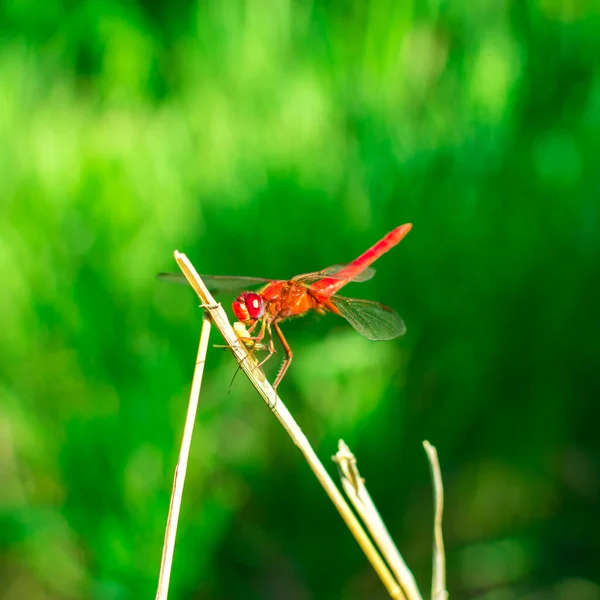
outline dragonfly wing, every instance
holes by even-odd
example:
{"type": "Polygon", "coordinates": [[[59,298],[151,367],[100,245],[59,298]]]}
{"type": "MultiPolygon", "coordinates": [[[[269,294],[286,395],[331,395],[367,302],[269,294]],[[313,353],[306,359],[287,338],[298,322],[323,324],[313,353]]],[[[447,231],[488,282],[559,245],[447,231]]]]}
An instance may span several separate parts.
{"type": "Polygon", "coordinates": [[[161,272],[156,275],[156,277],[159,281],[163,281],[168,283],[172,283],[188,285],[187,279],[180,273],[171,273],[161,272]]]}
{"type": "Polygon", "coordinates": [[[351,277],[344,276],[343,271],[347,264],[337,264],[317,272],[303,274],[295,277],[291,280],[307,284],[312,283],[324,278],[336,279],[338,280],[352,282],[362,282],[367,281],[373,278],[375,274],[375,269],[371,267],[365,268],[362,272],[351,277]]]}
{"type": "Polygon", "coordinates": [[[345,318],[357,332],[372,341],[388,340],[403,335],[406,331],[405,324],[401,317],[392,309],[380,303],[367,300],[347,298],[342,296],[334,295],[328,299],[338,310],[341,316],[345,318]]]}
{"type": "MultiPolygon", "coordinates": [[[[271,279],[239,276],[219,276],[201,275],[202,279],[212,293],[239,291],[252,287],[263,285],[272,281],[271,279]]],[[[160,273],[156,276],[158,280],[173,283],[188,285],[187,279],[180,273],[160,273]]]]}

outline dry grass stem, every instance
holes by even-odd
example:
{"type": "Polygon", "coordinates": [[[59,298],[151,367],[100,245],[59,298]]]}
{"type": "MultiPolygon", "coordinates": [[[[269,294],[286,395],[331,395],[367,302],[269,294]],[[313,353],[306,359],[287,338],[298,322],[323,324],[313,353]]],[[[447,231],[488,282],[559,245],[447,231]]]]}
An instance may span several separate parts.
{"type": "Polygon", "coordinates": [[[340,439],[337,453],[332,459],[337,463],[343,487],[348,497],[370,533],[378,548],[390,567],[396,578],[399,582],[408,600],[423,600],[413,575],[393,541],[381,517],[376,508],[358,471],[355,457],[346,444],[340,439]]]}
{"type": "Polygon", "coordinates": [[[198,351],[194,372],[178,462],[175,471],[173,487],[165,534],[156,600],[166,600],[168,596],[168,590],[178,522],[190,448],[207,352],[211,325],[210,319],[206,313],[203,319],[198,351]]]}
{"type": "Polygon", "coordinates": [[[432,586],[432,600],[445,600],[449,597],[446,588],[445,563],[445,556],[442,529],[443,503],[443,486],[437,451],[428,441],[424,441],[423,445],[425,449],[429,460],[432,476],[434,491],[434,532],[433,555],[432,586]]]}
{"type": "Polygon", "coordinates": [[[400,600],[405,598],[400,587],[347,503],[311,447],[307,439],[281,400],[276,394],[262,372],[256,368],[256,361],[234,331],[223,308],[216,303],[198,274],[186,256],[176,251],[174,257],[186,278],[201,300],[203,306],[208,312],[243,371],[302,453],[321,484],[387,589],[391,597],[400,600]]]}

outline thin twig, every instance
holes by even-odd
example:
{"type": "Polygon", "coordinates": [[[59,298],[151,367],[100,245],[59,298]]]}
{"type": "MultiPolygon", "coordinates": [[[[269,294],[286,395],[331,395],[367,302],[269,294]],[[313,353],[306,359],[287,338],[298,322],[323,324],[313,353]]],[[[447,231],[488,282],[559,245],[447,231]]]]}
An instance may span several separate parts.
{"type": "Polygon", "coordinates": [[[390,567],[396,578],[400,583],[408,600],[423,600],[413,575],[393,541],[364,484],[364,480],[358,472],[355,456],[344,442],[340,439],[337,453],[332,459],[337,463],[343,487],[347,495],[369,531],[378,548],[390,567]]]}
{"type": "Polygon", "coordinates": [[[183,490],[190,448],[200,392],[210,333],[211,321],[206,312],[203,317],[202,326],[197,357],[189,400],[188,407],[178,462],[176,467],[170,505],[165,534],[156,600],[167,600],[170,576],[183,490]]]}
{"type": "Polygon", "coordinates": [[[241,368],[302,453],[321,484],[387,589],[392,598],[404,600],[405,596],[373,544],[314,452],[307,439],[260,369],[256,369],[256,361],[235,333],[222,307],[216,303],[198,274],[185,255],[176,251],[174,256],[184,275],[199,297],[228,345],[241,368]]]}
{"type": "Polygon", "coordinates": [[[432,577],[432,600],[445,600],[449,597],[446,589],[445,558],[442,529],[443,505],[444,501],[443,494],[443,486],[437,451],[428,441],[424,441],[423,445],[426,451],[429,461],[431,469],[434,491],[434,503],[435,507],[434,518],[433,570],[432,577]]]}

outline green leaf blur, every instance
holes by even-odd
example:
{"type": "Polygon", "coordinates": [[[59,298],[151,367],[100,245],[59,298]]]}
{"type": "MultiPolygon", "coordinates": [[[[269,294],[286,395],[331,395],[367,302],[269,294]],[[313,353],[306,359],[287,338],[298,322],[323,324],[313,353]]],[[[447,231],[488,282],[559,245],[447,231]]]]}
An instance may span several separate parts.
{"type": "MultiPolygon", "coordinates": [[[[584,600],[600,599],[600,407],[600,10],[594,1],[502,0],[469,3],[438,0],[320,3],[303,0],[159,2],[5,0],[0,6],[0,261],[3,283],[0,298],[0,600],[140,599],[153,596],[202,314],[191,290],[156,282],[155,272],[176,269],[172,250],[184,251],[202,273],[283,278],[351,260],[398,224],[413,222],[413,231],[378,262],[375,280],[348,288],[348,295],[376,299],[397,309],[408,325],[404,339],[370,343],[335,316],[305,318],[283,324],[296,358],[279,391],[334,476],[330,458],[342,437],[354,451],[372,496],[426,596],[430,580],[432,507],[429,471],[420,441],[427,438],[438,448],[446,489],[445,531],[450,598],[584,600]]],[[[170,599],[385,599],[385,591],[293,445],[242,375],[226,393],[236,366],[228,352],[210,349],[185,489],[170,599]]],[[[274,376],[280,353],[266,369],[274,376]]]]}

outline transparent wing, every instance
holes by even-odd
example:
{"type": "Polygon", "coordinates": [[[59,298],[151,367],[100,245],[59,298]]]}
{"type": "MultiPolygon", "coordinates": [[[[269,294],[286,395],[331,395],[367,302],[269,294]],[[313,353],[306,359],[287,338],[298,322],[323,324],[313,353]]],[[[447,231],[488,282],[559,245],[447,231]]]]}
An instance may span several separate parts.
{"type": "MultiPolygon", "coordinates": [[[[201,275],[202,279],[212,293],[235,291],[240,291],[268,283],[274,280],[269,279],[239,276],[219,276],[201,275]]],[[[158,280],[178,284],[188,285],[187,279],[180,273],[160,273],[156,276],[158,280]]]]}
{"type": "Polygon", "coordinates": [[[328,299],[338,310],[341,316],[345,318],[357,332],[372,341],[388,340],[403,335],[406,331],[405,323],[399,315],[392,309],[380,303],[367,300],[355,299],[334,295],[328,299]]]}
{"type": "Polygon", "coordinates": [[[291,280],[294,281],[309,284],[324,278],[339,279],[337,280],[352,282],[362,282],[367,281],[373,278],[375,274],[375,269],[371,267],[368,267],[358,274],[352,277],[344,276],[343,269],[348,265],[344,264],[337,264],[317,272],[308,273],[296,276],[291,280]]]}

